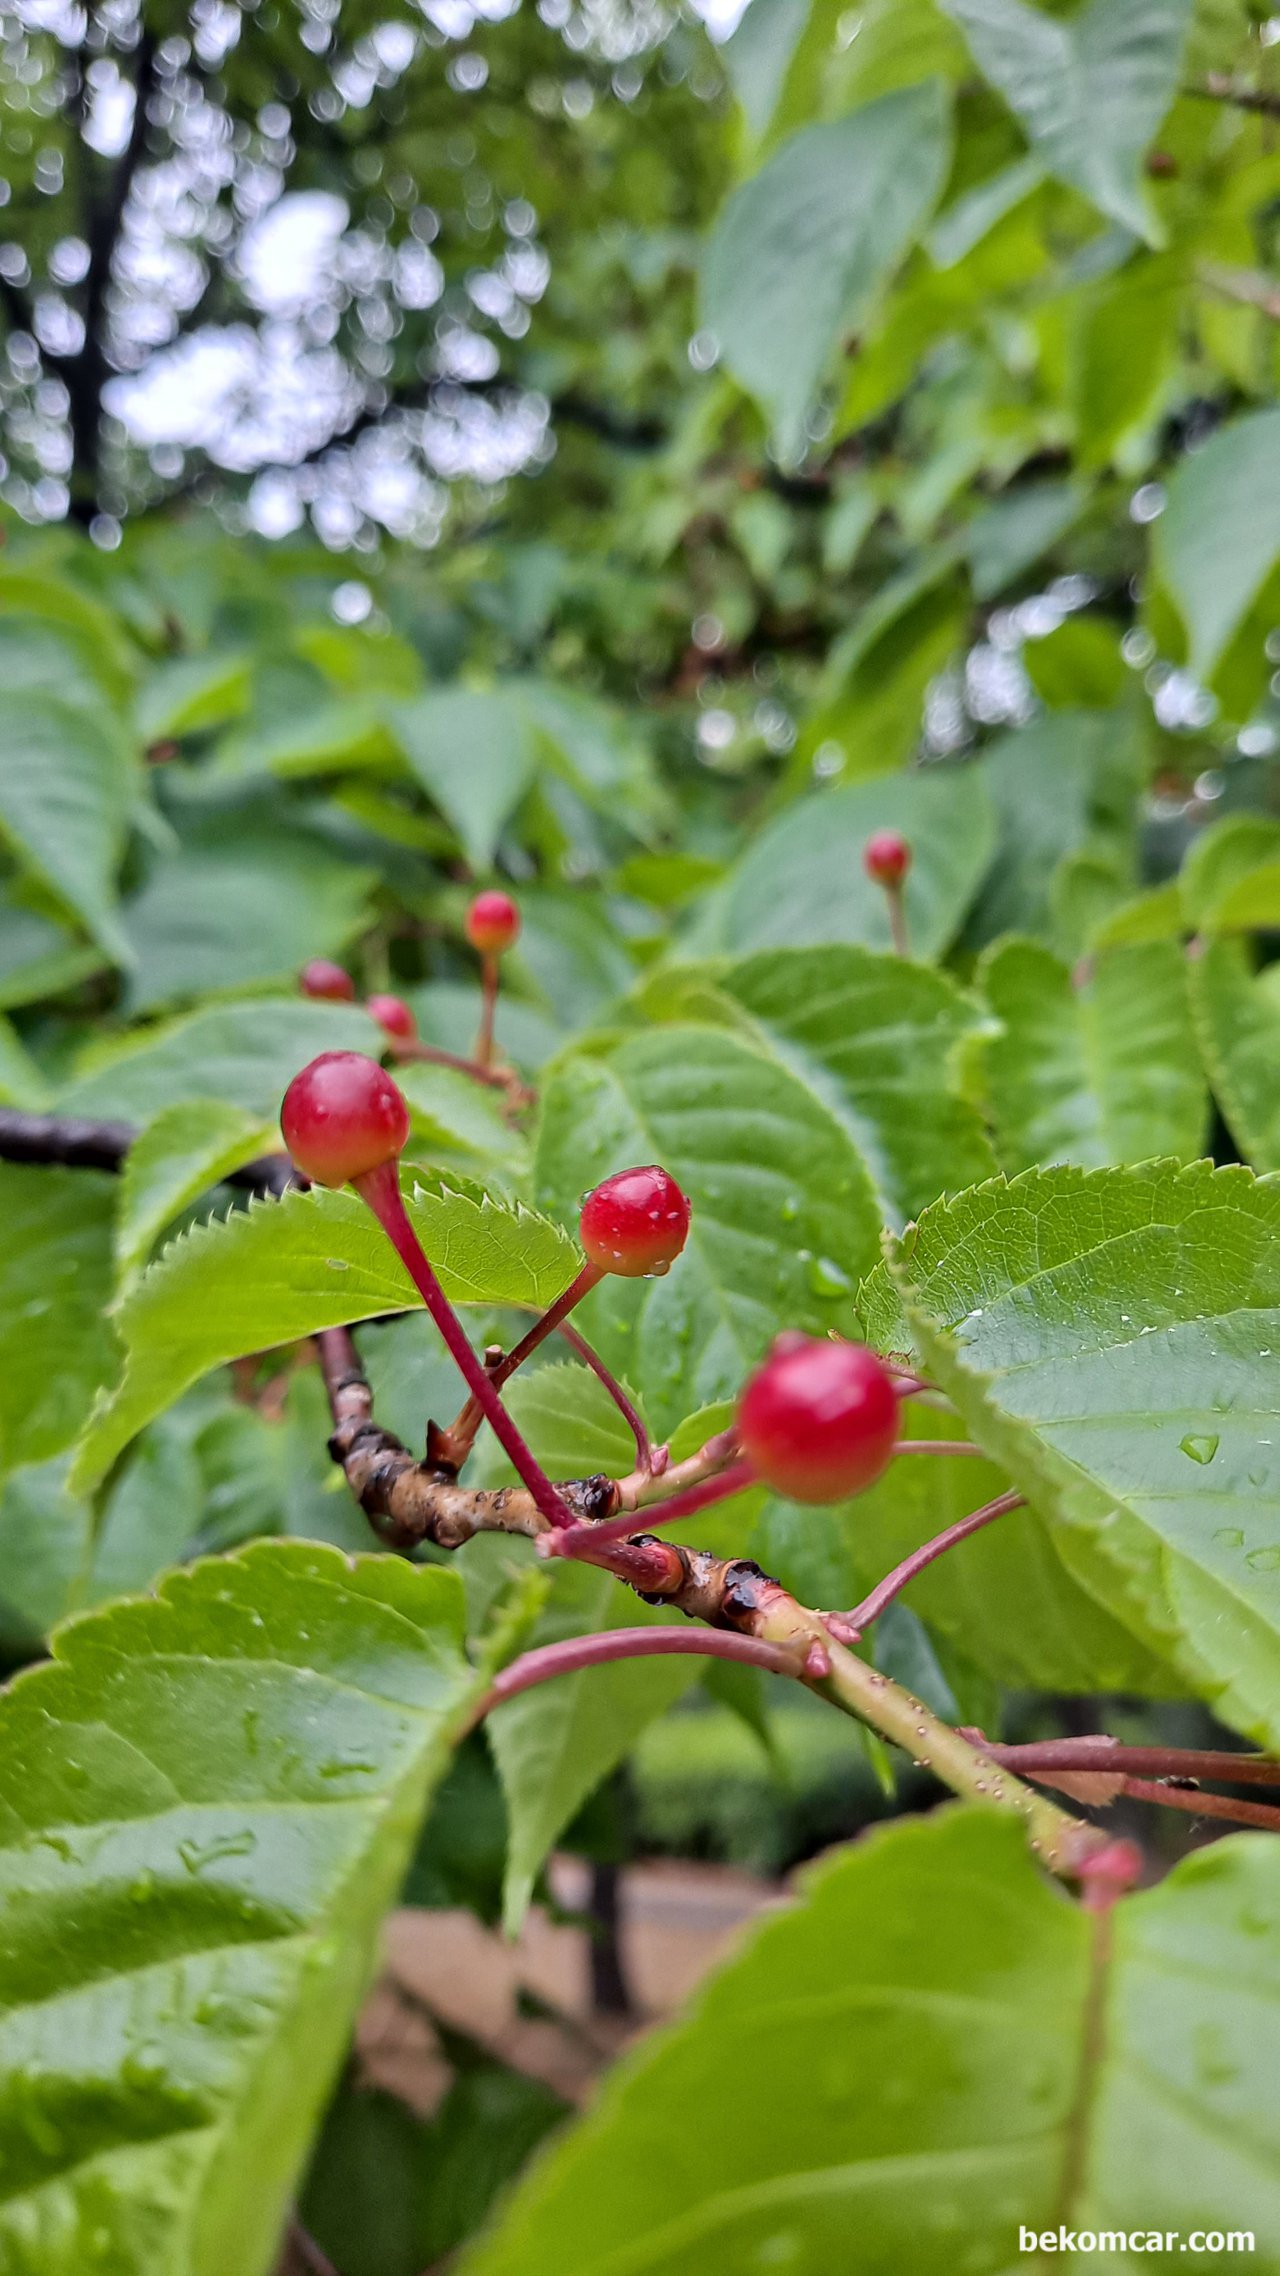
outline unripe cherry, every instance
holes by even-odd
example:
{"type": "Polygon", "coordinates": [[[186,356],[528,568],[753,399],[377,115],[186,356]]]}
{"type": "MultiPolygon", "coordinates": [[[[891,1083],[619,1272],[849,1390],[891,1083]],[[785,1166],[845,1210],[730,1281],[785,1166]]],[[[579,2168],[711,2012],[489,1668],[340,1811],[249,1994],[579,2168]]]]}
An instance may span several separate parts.
{"type": "Polygon", "coordinates": [[[482,955],[501,955],[512,946],[518,936],[521,924],[520,913],[514,901],[506,894],[498,890],[486,890],[475,897],[467,910],[465,928],[470,942],[482,955]]]}
{"type": "Polygon", "coordinates": [[[867,840],[863,854],[863,863],[867,876],[883,887],[894,887],[902,883],[911,865],[912,850],[908,841],[897,831],[883,830],[875,833],[867,840]]]}
{"type": "Polygon", "coordinates": [[[666,1273],[685,1245],[690,1223],[690,1201],[665,1169],[653,1165],[626,1169],[606,1179],[587,1196],[580,1215],[580,1240],[590,1262],[601,1272],[628,1277],[660,1276],[666,1273]]]}
{"type": "Polygon", "coordinates": [[[408,1139],[410,1120],[405,1100],[389,1074],[376,1061],[355,1052],[329,1052],[316,1057],[290,1082],[282,1105],[281,1128],[288,1151],[298,1169],[314,1183],[338,1188],[397,1158],[408,1139]]]}
{"type": "Polygon", "coordinates": [[[862,1491],[880,1475],[891,1458],[899,1431],[900,1409],[893,1380],[876,1355],[860,1344],[818,1339],[790,1331],[778,1337],[766,1359],[747,1384],[739,1406],[738,1431],[740,1446],[765,1481],[792,1499],[805,1503],[831,1503],[862,1491]]]}
{"type": "Polygon", "coordinates": [[[401,997],[387,993],[377,993],[368,998],[366,1008],[369,1014],[389,1036],[398,1041],[413,1041],[417,1035],[417,1022],[412,1009],[401,997]]]}
{"type": "Polygon", "coordinates": [[[303,967],[299,975],[299,988],[306,997],[318,1000],[353,1001],[355,994],[354,982],[344,968],[329,959],[318,958],[310,961],[303,967]]]}

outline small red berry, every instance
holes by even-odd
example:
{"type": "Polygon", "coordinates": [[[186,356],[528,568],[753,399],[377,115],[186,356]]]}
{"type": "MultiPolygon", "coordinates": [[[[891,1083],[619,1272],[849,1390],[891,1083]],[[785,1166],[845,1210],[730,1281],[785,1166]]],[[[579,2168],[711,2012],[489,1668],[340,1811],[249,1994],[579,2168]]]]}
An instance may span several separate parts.
{"type": "Polygon", "coordinates": [[[307,963],[299,975],[299,988],[304,995],[312,999],[339,1001],[353,1001],[355,994],[355,987],[350,975],[339,965],[329,959],[317,958],[307,963]]]}
{"type": "Polygon", "coordinates": [[[790,1498],[809,1504],[841,1500],[868,1487],[890,1461],[898,1435],[900,1410],[892,1379],[875,1354],[860,1344],[812,1339],[794,1331],[778,1337],[764,1362],[747,1384],[739,1407],[738,1430],[741,1447],[765,1480],[790,1498]]]}
{"type": "Polygon", "coordinates": [[[399,1156],[409,1135],[409,1113],[403,1097],[390,1075],[375,1061],[354,1052],[329,1052],[316,1057],[290,1083],[282,1104],[281,1129],[289,1152],[298,1169],[315,1183],[336,1188],[399,1156]]]}
{"type": "Polygon", "coordinates": [[[865,873],[876,883],[888,888],[902,883],[911,865],[912,851],[908,842],[899,832],[885,829],[873,834],[866,843],[863,854],[865,873]]]}
{"type": "Polygon", "coordinates": [[[674,1179],[659,1166],[629,1168],[606,1179],[587,1196],[580,1215],[580,1237],[587,1257],[600,1271],[627,1277],[659,1276],[666,1273],[685,1245],[690,1223],[690,1203],[674,1179]]]}
{"type": "Polygon", "coordinates": [[[412,1041],[417,1036],[417,1022],[411,1007],[397,995],[379,993],[368,998],[366,1008],[371,1016],[391,1038],[402,1041],[412,1041]]]}
{"type": "Polygon", "coordinates": [[[487,890],[477,895],[470,904],[465,918],[465,928],[472,945],[483,955],[500,955],[511,947],[519,934],[521,922],[519,911],[514,901],[506,894],[497,890],[487,890]]]}

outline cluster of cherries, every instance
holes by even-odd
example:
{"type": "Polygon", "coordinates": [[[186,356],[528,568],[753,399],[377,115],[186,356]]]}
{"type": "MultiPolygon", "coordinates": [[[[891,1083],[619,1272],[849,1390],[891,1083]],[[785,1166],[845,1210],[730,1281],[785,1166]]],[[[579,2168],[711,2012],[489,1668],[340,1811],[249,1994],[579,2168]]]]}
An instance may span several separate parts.
{"type": "MultiPolygon", "coordinates": [[[[741,1394],[736,1427],[738,1449],[757,1477],[799,1502],[820,1503],[842,1499],[869,1486],[888,1464],[898,1437],[900,1402],[894,1379],[875,1354],[860,1344],[781,1334],[741,1394]]],[[[282,1132],[294,1163],[310,1181],[330,1188],[351,1184],[375,1212],[415,1280],[483,1411],[542,1507],[546,1487],[548,1517],[558,1518],[554,1490],[535,1464],[465,1337],[411,1228],[400,1197],[397,1166],[411,1127],[406,1102],[388,1071],[360,1053],[334,1052],[320,1055],[292,1080],[282,1105],[282,1132]]],[[[586,1262],[566,1296],[573,1303],[606,1273],[631,1278],[665,1275],[686,1244],[690,1219],[689,1200],[665,1168],[646,1166],[622,1170],[597,1185],[582,1205],[579,1229],[586,1262]]],[[[558,1320],[567,1308],[564,1297],[551,1310],[558,1320]]]]}
{"type": "MultiPolygon", "coordinates": [[[[465,919],[466,935],[487,969],[514,944],[520,930],[520,913],[514,901],[501,890],[483,890],[470,902],[465,919]]],[[[301,993],[310,999],[352,1003],[357,995],[352,977],[342,966],[327,958],[314,958],[303,967],[298,982],[301,993]]],[[[380,991],[368,997],[365,1008],[394,1044],[415,1043],[418,1033],[414,1012],[402,997],[380,991]]]]}

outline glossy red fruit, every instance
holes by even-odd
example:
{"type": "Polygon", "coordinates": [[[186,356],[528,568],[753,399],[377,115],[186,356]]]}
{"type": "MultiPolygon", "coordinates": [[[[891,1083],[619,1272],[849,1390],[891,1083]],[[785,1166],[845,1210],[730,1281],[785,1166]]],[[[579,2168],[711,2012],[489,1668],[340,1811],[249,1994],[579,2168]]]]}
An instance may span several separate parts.
{"type": "Polygon", "coordinates": [[[299,988],[304,995],[312,999],[339,1001],[353,1001],[355,994],[354,982],[344,968],[329,959],[318,958],[306,963],[299,975],[299,988]]]}
{"type": "Polygon", "coordinates": [[[514,901],[506,894],[497,890],[487,890],[477,895],[469,906],[465,921],[467,935],[473,946],[482,954],[499,955],[511,947],[519,934],[521,922],[519,911],[514,901]]]}
{"type": "Polygon", "coordinates": [[[409,1113],[403,1097],[392,1078],[376,1061],[354,1052],[330,1052],[313,1059],[290,1083],[282,1104],[281,1126],[286,1146],[298,1170],[315,1183],[336,1188],[399,1156],[409,1134],[409,1113]]]}
{"type": "Polygon", "coordinates": [[[409,1005],[401,998],[392,994],[380,993],[368,997],[366,1008],[371,1016],[394,1040],[413,1041],[417,1035],[417,1024],[415,1016],[409,1005]]]}
{"type": "Polygon", "coordinates": [[[690,1203],[674,1179],[658,1165],[626,1169],[604,1180],[586,1199],[580,1216],[580,1238],[588,1259],[603,1272],[628,1277],[658,1276],[666,1273],[686,1243],[690,1219],[690,1203]]]}
{"type": "Polygon", "coordinates": [[[767,1482],[791,1498],[804,1503],[829,1503],[862,1491],[878,1477],[891,1458],[899,1430],[900,1408],[892,1379],[875,1354],[859,1344],[812,1339],[796,1332],[778,1336],[767,1358],[746,1386],[739,1408],[738,1431],[741,1448],[767,1482]]]}
{"type": "Polygon", "coordinates": [[[912,854],[910,844],[900,833],[890,830],[875,832],[868,840],[864,848],[863,861],[866,873],[873,881],[883,886],[896,886],[902,882],[911,866],[912,854]]]}

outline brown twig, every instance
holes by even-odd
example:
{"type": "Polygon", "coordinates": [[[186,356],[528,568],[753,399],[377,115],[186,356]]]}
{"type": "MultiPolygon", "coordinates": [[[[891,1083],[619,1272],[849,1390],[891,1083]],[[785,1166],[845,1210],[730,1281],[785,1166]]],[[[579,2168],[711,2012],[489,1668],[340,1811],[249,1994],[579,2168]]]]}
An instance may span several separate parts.
{"type": "MultiPolygon", "coordinates": [[[[353,1496],[386,1546],[406,1555],[425,1541],[452,1550],[481,1531],[498,1531],[534,1537],[547,1530],[547,1521],[523,1486],[490,1490],[459,1487],[452,1466],[417,1459],[394,1434],[375,1423],[371,1391],[349,1329],[324,1330],[315,1338],[334,1425],[328,1444],[331,1455],[342,1467],[353,1496]]],[[[609,1479],[599,1477],[564,1483],[558,1491],[580,1522],[613,1512],[615,1487],[609,1479]]]]}
{"type": "Polygon", "coordinates": [[[1252,87],[1223,73],[1208,73],[1203,82],[1185,86],[1181,92],[1188,98],[1219,101],[1269,117],[1280,118],[1280,93],[1252,87]]]}
{"type": "MultiPolygon", "coordinates": [[[[37,1165],[97,1169],[117,1174],[138,1132],[131,1124],[121,1121],[36,1114],[0,1108],[0,1160],[37,1165]]],[[[223,1177],[222,1182],[266,1194],[279,1194],[301,1182],[284,1153],[262,1156],[223,1177]]]]}

